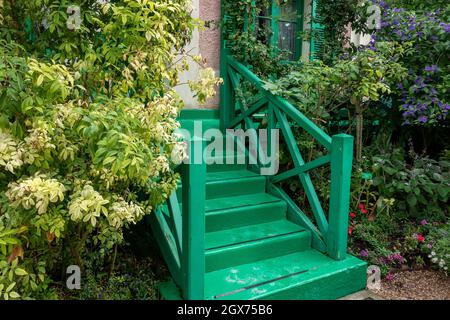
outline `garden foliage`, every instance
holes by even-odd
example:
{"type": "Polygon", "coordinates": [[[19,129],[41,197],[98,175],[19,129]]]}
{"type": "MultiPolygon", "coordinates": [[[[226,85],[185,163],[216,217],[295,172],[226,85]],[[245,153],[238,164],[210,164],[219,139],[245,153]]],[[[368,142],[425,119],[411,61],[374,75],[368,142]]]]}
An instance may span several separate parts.
{"type": "MultiPolygon", "coordinates": [[[[448,152],[450,137],[448,133],[450,36],[449,27],[450,6],[447,1],[372,0],[368,1],[316,1],[317,16],[305,18],[322,25],[321,32],[306,31],[298,35],[299,39],[306,40],[313,39],[322,41],[321,52],[314,53],[315,61],[287,61],[287,55],[267,42],[259,29],[252,29],[251,1],[242,0],[235,6],[235,1],[225,1],[227,16],[224,23],[227,31],[225,35],[232,54],[245,63],[265,81],[265,88],[275,94],[283,96],[331,135],[342,132],[356,135],[356,154],[352,182],[352,195],[349,231],[352,253],[381,266],[385,275],[393,268],[433,265],[443,269],[441,260],[445,261],[448,250],[448,241],[438,241],[436,235],[441,234],[449,217],[450,172],[448,152]],[[372,35],[369,45],[358,47],[350,42],[348,28],[349,23],[355,31],[372,35]],[[367,9],[376,4],[381,10],[381,30],[370,29],[368,24],[372,11],[367,9]],[[248,20],[237,12],[249,14],[248,20]]],[[[292,127],[306,163],[324,154],[324,150],[301,129],[292,127]]],[[[329,169],[320,168],[310,174],[326,212],[329,199],[329,169]]],[[[304,204],[306,200],[305,192],[297,180],[285,183],[285,189],[298,204],[304,204]]],[[[291,159],[285,157],[286,147],[282,145],[280,149],[280,164],[288,169],[292,166],[291,159]]],[[[257,12],[269,8],[271,1],[257,1],[257,12]]],[[[252,87],[244,89],[251,95],[252,87]]]]}
{"type": "MultiPolygon", "coordinates": [[[[191,17],[190,1],[146,0],[90,1],[41,0],[5,1],[0,2],[0,164],[0,298],[37,298],[49,295],[48,285],[53,281],[58,281],[68,265],[75,264],[83,268],[85,259],[93,252],[102,252],[102,258],[114,268],[113,249],[123,242],[123,230],[140,220],[166,199],[177,183],[177,176],[173,171],[172,153],[182,151],[174,131],[178,126],[176,119],[183,104],[173,89],[178,83],[178,74],[188,68],[188,55],[182,50],[190,40],[194,28],[201,27],[201,23],[191,17]]],[[[202,86],[190,83],[202,100],[211,95],[210,88],[218,82],[207,68],[202,86]]]]}

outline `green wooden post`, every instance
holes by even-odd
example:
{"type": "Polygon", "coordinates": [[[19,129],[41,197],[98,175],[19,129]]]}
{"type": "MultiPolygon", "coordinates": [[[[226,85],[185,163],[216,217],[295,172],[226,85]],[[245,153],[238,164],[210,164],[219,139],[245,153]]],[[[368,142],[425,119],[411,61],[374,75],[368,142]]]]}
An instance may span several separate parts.
{"type": "Polygon", "coordinates": [[[327,252],[330,257],[337,260],[341,260],[346,259],[348,234],[348,220],[350,196],[350,190],[352,166],[353,154],[353,137],[345,134],[340,134],[332,137],[331,158],[331,181],[330,198],[329,221],[329,226],[327,236],[327,252]]]}
{"type": "Polygon", "coordinates": [[[271,26],[272,35],[271,40],[271,45],[273,49],[278,48],[279,38],[279,24],[280,8],[277,2],[278,1],[272,1],[271,26]]]}
{"type": "Polygon", "coordinates": [[[200,300],[204,299],[205,250],[204,238],[205,236],[205,211],[206,163],[203,158],[204,142],[201,138],[195,137],[190,142],[190,163],[184,166],[182,174],[182,223],[183,227],[182,236],[182,263],[181,263],[183,278],[183,295],[185,299],[192,300],[200,300]],[[200,153],[194,148],[202,148],[200,153]]]}
{"type": "Polygon", "coordinates": [[[250,27],[250,31],[253,33],[255,32],[256,28],[257,19],[256,12],[256,0],[252,0],[251,5],[251,15],[252,19],[250,27]]]}
{"type": "MultiPolygon", "coordinates": [[[[227,47],[224,28],[222,27],[221,33],[220,61],[220,75],[223,80],[223,84],[220,89],[220,121],[221,129],[224,133],[227,128],[229,124],[232,119],[232,89],[228,74],[228,62],[229,50],[227,47]]],[[[223,27],[225,17],[224,6],[223,3],[221,8],[222,12],[221,15],[222,17],[222,25],[223,27]]]]}
{"type": "Polygon", "coordinates": [[[227,61],[229,53],[229,50],[226,48],[221,48],[221,78],[223,79],[223,83],[220,89],[220,109],[219,111],[220,115],[220,119],[221,129],[223,133],[227,129],[229,124],[232,120],[232,116],[234,111],[233,95],[233,91],[228,72],[228,65],[227,61]]]}
{"type": "Polygon", "coordinates": [[[297,1],[297,14],[298,16],[296,20],[297,24],[295,34],[296,39],[295,40],[295,57],[294,55],[295,60],[299,60],[302,56],[302,47],[303,37],[299,37],[299,35],[303,32],[304,16],[304,0],[300,1],[297,1]]]}

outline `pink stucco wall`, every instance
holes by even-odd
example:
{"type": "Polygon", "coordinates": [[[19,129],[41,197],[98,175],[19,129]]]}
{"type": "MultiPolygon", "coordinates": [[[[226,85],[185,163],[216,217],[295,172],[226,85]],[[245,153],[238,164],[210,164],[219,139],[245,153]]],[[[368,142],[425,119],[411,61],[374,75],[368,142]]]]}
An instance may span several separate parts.
{"type": "MultiPolygon", "coordinates": [[[[220,0],[199,0],[200,10],[200,19],[204,21],[213,21],[210,28],[206,28],[204,31],[200,32],[200,52],[207,62],[209,66],[215,70],[219,77],[220,65],[220,32],[217,26],[217,24],[220,19],[220,0]]],[[[205,107],[213,108],[217,108],[219,104],[219,96],[218,92],[216,96],[208,101],[205,107]]]]}

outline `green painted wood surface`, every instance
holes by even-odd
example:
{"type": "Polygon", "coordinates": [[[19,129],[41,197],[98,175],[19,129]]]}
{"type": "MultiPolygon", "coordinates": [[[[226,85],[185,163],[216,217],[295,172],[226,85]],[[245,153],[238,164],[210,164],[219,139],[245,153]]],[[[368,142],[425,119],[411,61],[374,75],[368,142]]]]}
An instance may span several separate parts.
{"type": "Polygon", "coordinates": [[[279,29],[278,22],[279,24],[280,13],[280,9],[279,5],[276,1],[272,1],[271,16],[271,27],[272,35],[270,41],[272,48],[278,48],[279,29]]]}
{"type": "Polygon", "coordinates": [[[287,206],[285,202],[277,199],[277,201],[266,203],[261,203],[254,199],[254,204],[249,204],[236,207],[224,207],[218,210],[206,212],[206,232],[210,232],[224,230],[246,226],[274,221],[286,218],[287,206]]]}
{"type": "Polygon", "coordinates": [[[326,155],[312,161],[308,163],[280,174],[270,179],[272,183],[277,183],[288,179],[297,175],[299,175],[307,172],[322,166],[329,163],[331,159],[331,155],[326,155]]]}
{"type": "MultiPolygon", "coordinates": [[[[236,162],[236,155],[210,155],[207,160],[217,159],[231,161],[231,165],[211,162],[181,166],[182,181],[177,191],[172,194],[167,205],[154,215],[152,227],[174,280],[160,286],[165,298],[210,299],[334,299],[361,289],[365,286],[365,264],[356,258],[346,255],[347,243],[347,220],[352,153],[351,137],[341,135],[331,137],[287,101],[264,89],[264,83],[243,64],[230,57],[222,32],[221,59],[221,77],[225,80],[220,92],[220,111],[187,110],[180,114],[180,124],[193,135],[196,120],[201,120],[203,130],[220,128],[224,132],[228,129],[258,129],[265,120],[269,129],[280,128],[288,148],[295,167],[270,179],[258,175],[264,159],[254,166],[236,162]],[[327,217],[324,213],[309,175],[310,171],[329,163],[331,167],[331,183],[330,210],[327,217]],[[292,124],[301,127],[331,153],[307,163],[304,162],[291,129],[292,124]],[[293,177],[298,177],[304,188],[315,219],[310,219],[277,183],[293,177]],[[259,92],[252,97],[244,96],[241,91],[245,82],[254,86],[259,92]]],[[[278,45],[279,9],[275,3],[272,22],[274,47],[278,45]]],[[[252,1],[246,16],[246,29],[252,31],[255,25],[255,1],[252,1]]],[[[202,157],[205,143],[202,139],[194,137],[190,144],[201,145],[191,157],[196,158],[202,157]]],[[[239,145],[245,152],[243,160],[249,160],[249,150],[234,137],[229,140],[239,145]]],[[[260,142],[254,137],[260,149],[260,142]]]]}
{"type": "MultiPolygon", "coordinates": [[[[299,178],[306,194],[310,206],[312,210],[317,224],[319,229],[323,235],[326,235],[328,228],[328,223],[326,219],[325,214],[321,205],[313,184],[311,179],[308,173],[303,172],[299,174],[299,178]]],[[[279,109],[275,109],[275,113],[277,118],[279,122],[287,145],[290,152],[290,155],[296,168],[302,167],[305,163],[300,153],[296,140],[290,127],[286,117],[279,109]]]]}
{"type": "MultiPolygon", "coordinates": [[[[275,96],[263,88],[264,84],[262,80],[260,79],[243,65],[230,56],[227,57],[228,63],[227,71],[232,68],[258,89],[264,92],[267,99],[275,106],[280,109],[301,127],[304,129],[326,148],[331,149],[331,137],[329,136],[296,108],[284,99],[280,97],[275,96]]],[[[229,108],[229,105],[224,105],[225,108],[229,108]]]]}
{"type": "Polygon", "coordinates": [[[156,210],[149,218],[151,227],[156,240],[161,250],[162,255],[173,278],[177,285],[182,286],[183,284],[181,268],[181,262],[177,253],[175,241],[169,227],[168,227],[160,209],[156,210]]]}
{"type": "Polygon", "coordinates": [[[228,246],[235,244],[271,237],[297,232],[304,231],[304,229],[296,224],[295,224],[284,219],[276,221],[260,224],[253,224],[253,225],[236,228],[232,228],[225,230],[214,232],[206,233],[205,237],[206,249],[228,246]]]}
{"type": "Polygon", "coordinates": [[[202,158],[203,156],[202,152],[204,143],[203,139],[194,137],[190,142],[190,154],[191,164],[183,166],[182,177],[183,193],[182,208],[183,220],[182,218],[183,234],[181,266],[183,277],[183,295],[185,299],[196,300],[204,298],[204,283],[205,261],[204,257],[205,243],[204,237],[205,231],[205,201],[206,193],[205,189],[206,183],[206,165],[202,158]],[[199,147],[201,152],[196,152],[199,147]]]}
{"type": "Polygon", "coordinates": [[[175,190],[171,195],[168,202],[168,209],[170,214],[172,218],[172,226],[173,233],[172,233],[175,240],[176,245],[179,258],[182,254],[182,220],[181,211],[177,198],[175,190]]]}
{"type": "Polygon", "coordinates": [[[312,0],[312,9],[311,14],[312,18],[311,25],[311,29],[314,34],[311,40],[310,59],[312,60],[321,59],[323,53],[324,35],[324,27],[320,21],[320,15],[319,17],[317,7],[318,5],[317,0],[312,0]]]}
{"type": "Polygon", "coordinates": [[[230,267],[242,265],[289,254],[310,249],[311,243],[311,234],[307,231],[305,229],[284,234],[280,230],[279,234],[269,237],[258,238],[254,240],[218,248],[210,249],[206,251],[206,272],[210,272],[230,267]]]}
{"type": "Polygon", "coordinates": [[[350,256],[342,261],[336,261],[314,250],[308,250],[287,255],[207,273],[205,277],[206,288],[205,289],[206,299],[234,299],[241,300],[278,298],[313,299],[333,299],[363,289],[366,284],[365,278],[366,264],[360,260],[350,256]],[[307,271],[307,272],[296,275],[277,281],[232,294],[232,293],[243,288],[297,273],[307,271]]]}
{"type": "MultiPolygon", "coordinates": [[[[203,129],[220,128],[224,132],[228,129],[258,129],[265,120],[269,129],[280,128],[295,167],[270,179],[256,174],[264,159],[255,166],[246,165],[245,161],[237,164],[235,155],[211,155],[208,160],[217,159],[233,162],[230,166],[223,163],[194,165],[183,165],[181,170],[182,182],[176,193],[171,196],[168,204],[155,221],[158,242],[167,241],[161,247],[175,281],[162,287],[162,291],[173,297],[181,296],[188,299],[229,299],[256,299],[275,298],[304,299],[337,298],[360,289],[365,285],[365,264],[356,258],[347,256],[347,221],[352,152],[352,143],[347,136],[337,136],[331,137],[287,101],[263,89],[264,83],[245,66],[229,56],[227,44],[222,41],[221,52],[221,75],[225,82],[221,90],[220,113],[190,111],[181,113],[180,123],[193,134],[195,120],[201,120],[203,129]],[[330,210],[327,220],[309,175],[310,171],[329,163],[331,167],[331,183],[330,210]],[[307,163],[304,162],[290,127],[292,123],[303,129],[331,153],[307,163]],[[276,183],[297,176],[301,180],[314,216],[312,221],[276,183]],[[259,92],[252,97],[244,96],[241,91],[245,82],[252,84],[259,92]],[[176,256],[181,256],[177,270],[176,256]],[[177,285],[181,288],[178,292],[173,287],[177,285]],[[242,290],[247,284],[253,287],[242,290]],[[182,240],[181,251],[179,244],[180,236],[182,240]]],[[[246,19],[246,28],[254,27],[254,1],[246,19]]],[[[190,155],[194,158],[202,157],[205,141],[195,137],[190,143],[201,144],[200,152],[190,155]]],[[[238,160],[248,160],[249,152],[234,136],[229,140],[245,150],[244,158],[238,160]]],[[[278,19],[272,19],[272,24],[278,24],[278,19]]],[[[255,135],[258,147],[260,143],[255,135]]]]}
{"type": "Polygon", "coordinates": [[[326,252],[326,245],[325,240],[323,235],[320,231],[311,221],[308,217],[288,195],[285,191],[278,187],[270,183],[269,188],[269,192],[283,200],[287,205],[288,210],[287,212],[289,220],[293,221],[302,226],[311,232],[313,241],[312,242],[313,248],[314,248],[323,252],[326,252]]]}
{"type": "MultiPolygon", "coordinates": [[[[259,193],[265,193],[266,178],[246,170],[239,170],[237,171],[215,172],[208,172],[206,176],[206,198],[207,200],[211,199],[236,196],[241,195],[259,193]]],[[[184,192],[183,190],[183,186],[177,190],[178,198],[180,198],[184,192]]]]}
{"type": "Polygon", "coordinates": [[[206,211],[220,210],[224,208],[228,208],[228,209],[251,205],[269,203],[277,202],[280,200],[275,197],[265,193],[261,193],[259,194],[250,194],[239,196],[219,198],[208,200],[206,202],[206,211]]]}
{"type": "Polygon", "coordinates": [[[353,152],[353,137],[345,134],[341,134],[333,136],[333,141],[331,155],[331,180],[329,222],[329,231],[327,238],[328,254],[335,259],[340,260],[345,259],[347,250],[348,224],[349,205],[353,152]]]}

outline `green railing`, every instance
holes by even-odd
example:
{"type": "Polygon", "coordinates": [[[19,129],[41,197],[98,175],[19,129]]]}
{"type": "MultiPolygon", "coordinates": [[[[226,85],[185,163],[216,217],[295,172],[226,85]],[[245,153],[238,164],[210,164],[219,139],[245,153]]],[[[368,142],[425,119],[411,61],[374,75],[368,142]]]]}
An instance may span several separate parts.
{"type": "Polygon", "coordinates": [[[296,108],[283,98],[274,95],[264,88],[264,83],[246,67],[228,54],[226,49],[222,49],[222,77],[224,81],[221,94],[221,123],[222,129],[229,129],[238,127],[242,129],[257,129],[258,125],[255,114],[263,114],[266,119],[269,141],[271,129],[280,130],[293,164],[294,168],[277,174],[268,178],[268,191],[286,201],[288,205],[289,217],[311,231],[313,236],[313,247],[325,253],[337,260],[345,259],[347,250],[347,237],[351,174],[353,154],[353,136],[341,134],[330,137],[296,108]],[[328,151],[329,153],[306,164],[301,154],[291,127],[291,123],[303,129],[328,151]],[[309,172],[329,163],[331,167],[331,181],[329,201],[329,211],[326,215],[316,192],[309,172]],[[280,183],[294,177],[298,177],[306,195],[314,219],[310,219],[289,196],[281,187],[280,183]],[[242,89],[250,85],[255,92],[250,98],[245,98],[242,89]]]}
{"type": "Polygon", "coordinates": [[[194,137],[189,142],[189,163],[180,165],[177,169],[181,177],[181,200],[177,195],[177,190],[172,193],[165,205],[159,207],[152,218],[157,220],[153,223],[153,230],[161,247],[161,251],[167,264],[174,281],[181,289],[183,299],[196,300],[204,299],[205,248],[204,242],[205,226],[206,163],[203,158],[203,151],[206,143],[202,138],[194,137]]]}

